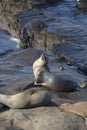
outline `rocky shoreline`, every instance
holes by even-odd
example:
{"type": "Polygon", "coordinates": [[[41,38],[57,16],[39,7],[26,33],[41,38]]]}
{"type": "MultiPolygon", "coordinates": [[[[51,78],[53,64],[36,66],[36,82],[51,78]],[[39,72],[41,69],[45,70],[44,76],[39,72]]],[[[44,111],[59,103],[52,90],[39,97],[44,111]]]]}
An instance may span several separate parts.
{"type": "Polygon", "coordinates": [[[83,130],[87,130],[87,102],[86,104],[87,98],[87,61],[86,63],[87,55],[86,56],[87,48],[87,37],[86,20],[87,12],[83,12],[76,7],[77,1],[73,0],[70,2],[67,0],[63,1],[59,1],[55,0],[54,6],[51,0],[51,2],[43,0],[41,1],[32,1],[26,0],[20,1],[8,0],[5,2],[4,0],[0,2],[0,14],[1,12],[0,21],[0,93],[5,94],[11,95],[28,90],[33,90],[31,89],[50,91],[52,94],[52,101],[46,106],[38,107],[27,109],[11,109],[4,106],[0,103],[0,130],[59,130],[57,129],[64,130],[76,130],[74,129],[83,130]],[[38,86],[38,87],[34,86],[34,77],[32,67],[34,61],[39,57],[42,52],[47,56],[49,61],[48,63],[50,71],[67,79],[71,79],[76,82],[80,86],[81,90],[73,92],[65,93],[58,92],[38,86]],[[63,107],[62,103],[67,103],[63,107]],[[79,110],[77,113],[77,108],[79,110]]]}

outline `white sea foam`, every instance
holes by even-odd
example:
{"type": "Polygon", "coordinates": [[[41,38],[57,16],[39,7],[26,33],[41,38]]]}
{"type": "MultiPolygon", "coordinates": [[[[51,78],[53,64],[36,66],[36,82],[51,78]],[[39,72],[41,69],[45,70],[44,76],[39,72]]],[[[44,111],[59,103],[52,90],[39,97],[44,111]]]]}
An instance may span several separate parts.
{"type": "Polygon", "coordinates": [[[19,48],[20,39],[13,37],[9,37],[11,38],[9,39],[18,45],[15,47],[19,48]]]}

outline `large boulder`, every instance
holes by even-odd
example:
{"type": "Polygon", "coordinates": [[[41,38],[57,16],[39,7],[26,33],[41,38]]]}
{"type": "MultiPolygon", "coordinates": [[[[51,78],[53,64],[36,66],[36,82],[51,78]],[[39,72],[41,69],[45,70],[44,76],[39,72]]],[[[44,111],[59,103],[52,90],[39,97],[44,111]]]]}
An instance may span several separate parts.
{"type": "Polygon", "coordinates": [[[33,130],[49,130],[47,129],[53,130],[57,130],[59,129],[64,130],[68,129],[73,130],[77,129],[80,130],[86,130],[86,128],[85,124],[84,119],[71,113],[58,112],[58,109],[55,107],[42,107],[38,108],[29,109],[19,110],[13,110],[11,109],[5,112],[0,114],[0,124],[4,124],[4,128],[6,126],[14,126],[20,129],[28,130],[32,129],[33,130]]]}

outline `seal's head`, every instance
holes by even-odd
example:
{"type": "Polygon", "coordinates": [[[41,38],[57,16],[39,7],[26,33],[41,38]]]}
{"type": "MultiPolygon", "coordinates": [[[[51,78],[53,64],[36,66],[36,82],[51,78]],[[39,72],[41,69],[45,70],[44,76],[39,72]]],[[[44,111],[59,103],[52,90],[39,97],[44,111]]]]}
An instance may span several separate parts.
{"type": "Polygon", "coordinates": [[[40,72],[41,71],[44,69],[45,69],[46,66],[48,61],[47,57],[43,54],[41,54],[39,58],[33,63],[33,70],[35,78],[35,80],[38,80],[39,79],[38,75],[40,72]]]}
{"type": "Polygon", "coordinates": [[[41,63],[42,61],[45,66],[48,62],[48,61],[47,57],[43,54],[42,53],[40,57],[41,63]]]}
{"type": "Polygon", "coordinates": [[[33,64],[33,68],[36,67],[34,68],[38,67],[42,67],[46,65],[48,61],[47,57],[43,54],[41,54],[40,58],[37,59],[33,64]]]}

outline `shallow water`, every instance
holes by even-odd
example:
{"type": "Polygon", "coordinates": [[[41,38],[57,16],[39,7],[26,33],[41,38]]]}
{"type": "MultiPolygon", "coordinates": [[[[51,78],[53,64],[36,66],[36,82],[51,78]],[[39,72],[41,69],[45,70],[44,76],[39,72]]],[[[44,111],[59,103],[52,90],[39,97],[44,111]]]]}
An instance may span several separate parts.
{"type": "Polygon", "coordinates": [[[10,33],[7,32],[7,31],[0,29],[0,56],[4,55],[11,52],[15,50],[17,50],[17,49],[19,46],[20,40],[17,38],[11,36],[10,33]]]}

